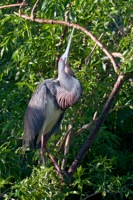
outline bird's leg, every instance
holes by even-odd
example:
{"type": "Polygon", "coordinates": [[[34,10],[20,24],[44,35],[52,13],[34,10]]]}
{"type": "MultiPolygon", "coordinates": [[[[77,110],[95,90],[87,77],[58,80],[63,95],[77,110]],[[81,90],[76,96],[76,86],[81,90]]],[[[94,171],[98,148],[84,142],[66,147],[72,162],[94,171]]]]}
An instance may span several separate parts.
{"type": "Polygon", "coordinates": [[[60,167],[58,165],[56,161],[51,155],[49,151],[46,146],[46,136],[42,134],[41,139],[41,148],[40,152],[42,157],[42,162],[45,166],[46,162],[44,153],[44,149],[46,151],[49,157],[53,163],[61,179],[63,180],[62,171],[60,167]]]}
{"type": "MultiPolygon", "coordinates": [[[[62,175],[62,171],[58,164],[57,163],[57,162],[51,155],[48,149],[47,150],[46,141],[45,137],[47,136],[43,136],[43,142],[44,140],[43,145],[43,149],[44,147],[43,151],[44,153],[44,148],[47,153],[49,157],[53,163],[60,177],[63,179],[62,175]]],[[[43,155],[44,155],[44,154],[43,153],[43,155]]]]}
{"type": "Polygon", "coordinates": [[[43,133],[41,136],[41,147],[40,151],[42,158],[42,162],[45,166],[46,162],[44,152],[44,150],[46,146],[46,144],[45,139],[43,133]]]}

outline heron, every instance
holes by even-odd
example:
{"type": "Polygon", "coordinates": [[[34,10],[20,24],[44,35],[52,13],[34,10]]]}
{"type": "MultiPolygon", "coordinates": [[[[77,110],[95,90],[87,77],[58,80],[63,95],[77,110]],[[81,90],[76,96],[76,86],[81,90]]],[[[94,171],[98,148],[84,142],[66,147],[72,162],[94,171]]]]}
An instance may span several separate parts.
{"type": "MultiPolygon", "coordinates": [[[[69,54],[72,37],[74,29],[73,29],[68,41],[68,44],[65,52],[60,58],[58,64],[58,77],[44,80],[36,89],[31,98],[27,107],[24,118],[24,135],[23,139],[24,145],[28,146],[32,148],[36,148],[40,144],[40,149],[43,164],[45,164],[45,160],[44,151],[48,151],[46,144],[51,135],[58,129],[61,123],[66,109],[72,106],[80,99],[82,91],[80,82],[76,79],[72,70],[69,64],[69,54]]],[[[55,165],[55,160],[54,163],[55,165]]]]}

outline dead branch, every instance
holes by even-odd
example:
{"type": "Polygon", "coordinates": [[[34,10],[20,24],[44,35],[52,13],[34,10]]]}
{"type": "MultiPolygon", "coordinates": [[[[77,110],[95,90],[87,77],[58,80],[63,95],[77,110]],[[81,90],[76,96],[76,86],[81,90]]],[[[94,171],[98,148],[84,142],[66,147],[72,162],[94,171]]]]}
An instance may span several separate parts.
{"type": "MultiPolygon", "coordinates": [[[[48,24],[59,24],[65,26],[72,27],[76,29],[81,30],[83,32],[93,40],[102,50],[108,57],[113,65],[114,69],[117,74],[120,74],[119,67],[116,62],[112,54],[110,53],[109,52],[106,48],[92,33],[85,28],[77,24],[71,23],[73,22],[69,22],[58,20],[46,20],[38,18],[35,18],[34,21],[39,23],[48,24]]],[[[14,12],[14,14],[16,14],[18,16],[27,20],[34,20],[30,17],[25,15],[21,15],[18,13],[14,12]]]]}
{"type": "Polygon", "coordinates": [[[1,6],[0,5],[0,9],[4,8],[17,7],[21,6],[25,6],[29,5],[25,2],[21,2],[23,3],[16,4],[12,4],[1,6]]]}

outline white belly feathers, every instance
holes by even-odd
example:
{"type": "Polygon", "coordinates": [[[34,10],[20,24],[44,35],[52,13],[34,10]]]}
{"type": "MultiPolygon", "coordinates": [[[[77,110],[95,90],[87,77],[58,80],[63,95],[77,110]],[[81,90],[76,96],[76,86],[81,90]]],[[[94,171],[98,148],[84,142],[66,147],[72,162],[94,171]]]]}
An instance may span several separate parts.
{"type": "Polygon", "coordinates": [[[51,116],[49,118],[45,117],[45,119],[41,130],[38,136],[37,143],[39,143],[41,139],[41,136],[42,134],[45,135],[50,131],[59,119],[59,118],[63,112],[62,110],[58,108],[58,109],[54,106],[54,102],[53,101],[49,96],[48,94],[47,97],[47,101],[46,110],[43,112],[45,112],[45,116],[51,116]]]}

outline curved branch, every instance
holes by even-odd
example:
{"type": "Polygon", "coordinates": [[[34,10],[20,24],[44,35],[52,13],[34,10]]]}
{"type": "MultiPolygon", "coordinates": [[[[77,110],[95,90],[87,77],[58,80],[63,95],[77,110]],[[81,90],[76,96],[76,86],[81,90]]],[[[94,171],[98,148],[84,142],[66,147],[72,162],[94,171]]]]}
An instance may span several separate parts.
{"type": "MultiPolygon", "coordinates": [[[[83,32],[93,40],[102,50],[108,57],[113,65],[115,71],[118,75],[120,73],[119,71],[119,67],[114,58],[112,54],[110,53],[109,52],[101,42],[89,31],[85,28],[77,24],[70,22],[63,21],[59,20],[46,20],[38,18],[35,18],[34,21],[39,23],[48,24],[59,24],[64,26],[73,27],[76,29],[77,29],[83,32]]],[[[30,17],[25,15],[21,15],[18,13],[15,12],[13,13],[20,17],[25,19],[33,21],[33,18],[30,17]]]]}

